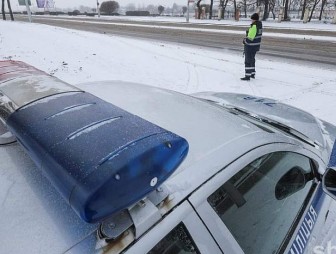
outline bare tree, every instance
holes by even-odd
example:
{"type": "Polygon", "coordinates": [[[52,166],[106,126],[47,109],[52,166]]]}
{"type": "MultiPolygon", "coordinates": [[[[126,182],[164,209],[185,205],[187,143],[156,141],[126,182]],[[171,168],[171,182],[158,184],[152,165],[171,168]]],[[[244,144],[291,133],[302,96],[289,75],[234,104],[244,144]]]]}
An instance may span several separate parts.
{"type": "Polygon", "coordinates": [[[261,17],[264,22],[267,18],[268,18],[270,9],[270,0],[260,0],[259,2],[260,6],[263,5],[264,5],[264,9],[263,16],[261,17]]]}
{"type": "Polygon", "coordinates": [[[239,20],[239,19],[237,11],[237,4],[236,0],[233,0],[234,6],[234,8],[235,20],[239,20]]]}
{"type": "Polygon", "coordinates": [[[310,22],[312,18],[312,16],[316,7],[320,1],[321,0],[314,0],[313,6],[311,10],[310,16],[308,21],[310,22]]]}
{"type": "Polygon", "coordinates": [[[202,12],[201,7],[201,5],[200,4],[202,0],[197,0],[197,1],[196,5],[198,9],[198,13],[197,18],[200,19],[201,15],[201,10],[202,12]]]}
{"type": "Polygon", "coordinates": [[[320,13],[319,18],[320,21],[322,19],[322,15],[324,10],[325,5],[327,4],[327,0],[322,0],[320,13]]]}
{"type": "Polygon", "coordinates": [[[213,9],[213,4],[214,0],[210,0],[209,16],[209,19],[212,19],[213,9]]]}
{"type": "Polygon", "coordinates": [[[101,4],[100,11],[102,12],[110,15],[116,11],[119,7],[119,3],[115,1],[106,1],[101,4]]]}
{"type": "Polygon", "coordinates": [[[11,7],[10,0],[7,0],[7,3],[10,15],[12,21],[14,21],[14,18],[13,13],[11,7]]]}
{"type": "Polygon", "coordinates": [[[6,20],[5,9],[5,0],[2,0],[2,12],[3,20],[6,20]]]}
{"type": "Polygon", "coordinates": [[[183,16],[187,11],[188,9],[185,5],[184,7],[183,5],[182,10],[183,16]]]}
{"type": "Polygon", "coordinates": [[[306,11],[307,5],[307,0],[304,0],[303,3],[302,7],[302,11],[301,18],[299,19],[303,20],[305,11],[306,11]]]}
{"type": "Polygon", "coordinates": [[[163,12],[165,8],[163,7],[165,6],[159,5],[158,8],[159,15],[161,15],[163,12]]]}
{"type": "Polygon", "coordinates": [[[247,18],[247,0],[242,0],[240,3],[241,6],[243,6],[244,12],[244,17],[247,18]]]}
{"type": "Polygon", "coordinates": [[[284,20],[288,20],[289,19],[288,14],[289,0],[284,0],[284,4],[285,2],[284,7],[284,20]]]}
{"type": "MultiPolygon", "coordinates": [[[[12,21],[14,21],[14,18],[13,13],[11,7],[10,0],[7,0],[7,4],[10,15],[12,21]]],[[[5,0],[2,0],[2,14],[3,20],[6,20],[5,5],[5,0]]]]}
{"type": "Polygon", "coordinates": [[[272,13],[273,19],[273,21],[276,17],[274,12],[275,4],[275,0],[270,0],[270,12],[272,13]]]}
{"type": "Polygon", "coordinates": [[[225,4],[224,1],[224,0],[223,1],[222,15],[222,16],[224,20],[225,10],[226,9],[228,2],[228,0],[225,0],[225,4]]]}

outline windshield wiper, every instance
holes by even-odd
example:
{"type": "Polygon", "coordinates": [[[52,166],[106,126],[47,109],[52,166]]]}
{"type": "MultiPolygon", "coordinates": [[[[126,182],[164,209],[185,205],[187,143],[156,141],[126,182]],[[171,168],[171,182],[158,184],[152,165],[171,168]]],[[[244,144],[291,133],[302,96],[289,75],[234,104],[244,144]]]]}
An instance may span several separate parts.
{"type": "Polygon", "coordinates": [[[268,118],[246,110],[238,107],[216,103],[219,105],[225,108],[230,112],[236,114],[245,116],[266,124],[270,125],[275,128],[280,130],[294,137],[299,140],[316,148],[318,148],[322,145],[316,141],[311,140],[311,139],[304,134],[297,130],[291,127],[284,124],[268,118]]]}
{"type": "Polygon", "coordinates": [[[318,148],[322,145],[317,142],[312,140],[304,134],[297,130],[289,126],[284,124],[268,118],[264,116],[261,116],[257,114],[249,112],[243,109],[235,107],[230,108],[238,113],[257,120],[272,126],[298,139],[303,142],[312,146],[316,148],[318,148]]]}
{"type": "MultiPolygon", "coordinates": [[[[245,110],[245,109],[234,106],[209,99],[202,99],[204,100],[219,106],[227,110],[231,113],[237,115],[244,116],[248,119],[249,118],[259,122],[261,122],[267,125],[269,125],[281,131],[286,133],[295,138],[299,140],[316,148],[318,148],[322,146],[319,142],[311,140],[309,137],[297,130],[291,127],[277,121],[273,120],[261,115],[245,110]]],[[[248,121],[254,124],[256,124],[251,121],[248,121]]]]}

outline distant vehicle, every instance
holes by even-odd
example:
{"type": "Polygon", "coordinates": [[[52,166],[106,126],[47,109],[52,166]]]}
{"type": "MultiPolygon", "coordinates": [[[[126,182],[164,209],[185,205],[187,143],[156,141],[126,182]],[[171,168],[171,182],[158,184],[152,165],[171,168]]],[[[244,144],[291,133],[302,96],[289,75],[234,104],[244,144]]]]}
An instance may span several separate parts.
{"type": "Polygon", "coordinates": [[[74,16],[81,15],[81,12],[78,10],[73,10],[75,11],[68,12],[69,17],[70,16],[74,16]]]}
{"type": "Polygon", "coordinates": [[[312,250],[328,216],[329,207],[336,194],[336,149],[334,145],[336,127],[301,110],[274,100],[247,95],[209,92],[189,95],[143,85],[117,81],[95,82],[73,86],[21,62],[1,61],[0,66],[0,226],[0,253],[207,253],[239,253],[258,254],[281,253],[297,254],[312,250]]]}

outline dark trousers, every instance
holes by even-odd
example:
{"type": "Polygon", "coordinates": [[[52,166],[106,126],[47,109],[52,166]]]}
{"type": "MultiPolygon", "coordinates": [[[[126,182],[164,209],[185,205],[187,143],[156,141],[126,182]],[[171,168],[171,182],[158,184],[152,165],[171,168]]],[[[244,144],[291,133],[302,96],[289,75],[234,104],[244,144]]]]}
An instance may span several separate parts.
{"type": "Polygon", "coordinates": [[[257,51],[258,51],[256,47],[247,46],[246,45],[244,49],[245,51],[245,76],[247,77],[251,77],[251,75],[255,75],[255,58],[257,51]]]}

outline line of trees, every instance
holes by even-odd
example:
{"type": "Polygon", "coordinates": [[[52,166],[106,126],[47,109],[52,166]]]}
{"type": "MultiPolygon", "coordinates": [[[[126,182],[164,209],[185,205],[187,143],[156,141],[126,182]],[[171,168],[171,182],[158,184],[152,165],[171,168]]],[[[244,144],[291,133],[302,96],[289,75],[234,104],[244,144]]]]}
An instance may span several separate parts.
{"type": "MultiPolygon", "coordinates": [[[[247,12],[253,12],[258,9],[262,14],[262,20],[266,20],[271,12],[273,19],[275,19],[277,14],[279,13],[281,8],[283,11],[283,20],[290,20],[289,13],[291,11],[296,11],[302,20],[306,11],[309,10],[309,17],[308,21],[311,21],[313,15],[318,15],[318,19],[321,20],[323,15],[323,12],[327,10],[331,10],[335,9],[336,5],[336,0],[219,0],[219,5],[221,9],[221,16],[224,17],[224,13],[228,6],[233,6],[234,12],[241,11],[246,18],[247,16],[247,12]]],[[[205,0],[196,0],[196,6],[198,10],[199,19],[202,8],[206,6],[206,11],[209,15],[210,20],[213,16],[213,12],[214,0],[210,0],[210,5],[202,4],[205,0]]],[[[218,5],[218,1],[216,1],[216,5],[218,5]]]]}
{"type": "MultiPolygon", "coordinates": [[[[270,14],[274,20],[281,10],[283,13],[283,20],[288,20],[290,19],[289,15],[290,11],[296,11],[298,15],[302,20],[307,9],[309,9],[309,17],[308,21],[312,20],[313,15],[318,13],[318,19],[321,20],[323,16],[323,12],[326,10],[331,10],[336,7],[336,0],[210,0],[210,4],[207,4],[208,1],[202,0],[195,0],[195,8],[198,10],[197,13],[199,19],[201,17],[202,9],[205,9],[206,15],[207,13],[210,20],[218,13],[216,12],[214,16],[213,9],[219,6],[221,10],[221,17],[224,17],[225,12],[229,7],[233,9],[234,14],[241,12],[246,19],[248,12],[253,12],[257,11],[261,13],[261,19],[264,20],[268,19],[270,14]]],[[[184,15],[187,11],[187,6],[180,6],[174,3],[172,7],[165,7],[162,5],[157,6],[151,5],[136,8],[134,4],[130,4],[126,6],[126,11],[132,11],[139,10],[148,11],[152,14],[157,13],[161,15],[164,13],[168,13],[172,15],[180,14],[184,15]]]]}

